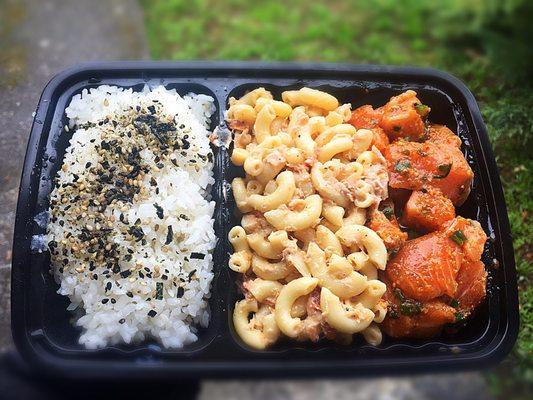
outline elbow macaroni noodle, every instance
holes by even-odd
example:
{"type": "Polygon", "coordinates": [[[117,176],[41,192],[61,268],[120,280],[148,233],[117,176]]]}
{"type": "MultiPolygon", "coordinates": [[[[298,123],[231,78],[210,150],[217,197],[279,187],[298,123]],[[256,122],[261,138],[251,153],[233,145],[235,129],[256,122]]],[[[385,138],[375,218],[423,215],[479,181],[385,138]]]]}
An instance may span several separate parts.
{"type": "Polygon", "coordinates": [[[231,98],[226,118],[235,135],[234,148],[231,157],[233,163],[244,168],[246,177],[233,179],[232,188],[237,207],[243,213],[242,226],[233,227],[228,234],[234,251],[229,260],[229,268],[243,275],[245,299],[235,303],[233,318],[235,330],[244,343],[256,349],[265,349],[283,336],[300,340],[318,340],[325,333],[320,331],[323,321],[334,330],[336,342],[350,344],[353,334],[360,333],[372,346],[381,344],[381,331],[379,326],[387,313],[387,302],[382,299],[386,286],[379,280],[378,271],[385,269],[388,255],[382,239],[373,231],[365,226],[367,211],[377,207],[381,199],[374,193],[373,174],[366,174],[367,169],[383,163],[383,157],[373,145],[373,132],[366,129],[357,129],[348,123],[351,117],[351,104],[341,104],[334,96],[319,90],[305,88],[283,92],[279,101],[263,88],[258,88],[237,99],[231,98]]]}

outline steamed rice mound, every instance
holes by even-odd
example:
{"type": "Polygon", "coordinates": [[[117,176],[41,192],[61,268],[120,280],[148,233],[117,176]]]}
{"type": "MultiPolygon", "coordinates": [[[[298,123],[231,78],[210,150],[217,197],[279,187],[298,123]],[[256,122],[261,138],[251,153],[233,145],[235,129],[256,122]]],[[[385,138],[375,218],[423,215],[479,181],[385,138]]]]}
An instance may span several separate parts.
{"type": "Polygon", "coordinates": [[[71,299],[68,309],[75,312],[75,324],[83,328],[79,343],[92,350],[114,344],[138,342],[150,338],[158,340],[164,347],[177,348],[197,340],[197,327],[207,326],[209,321],[208,301],[212,277],[212,253],[216,240],[213,228],[214,203],[209,194],[213,179],[208,127],[214,109],[212,97],[190,94],[183,98],[174,91],[160,87],[139,93],[110,86],[101,86],[75,95],[66,111],[72,136],[62,167],[58,172],[51,197],[50,210],[51,217],[47,235],[54,275],[60,286],[59,293],[71,299]]]}

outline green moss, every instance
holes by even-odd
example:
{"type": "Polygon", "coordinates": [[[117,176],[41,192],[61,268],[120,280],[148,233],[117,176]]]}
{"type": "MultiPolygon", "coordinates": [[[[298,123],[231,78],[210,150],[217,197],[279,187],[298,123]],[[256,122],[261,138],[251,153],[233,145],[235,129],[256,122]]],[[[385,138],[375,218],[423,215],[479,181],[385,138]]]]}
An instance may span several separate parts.
{"type": "Polygon", "coordinates": [[[26,75],[27,59],[26,49],[22,46],[15,44],[17,43],[12,36],[16,34],[16,29],[21,20],[25,19],[25,11],[24,6],[16,2],[0,0],[0,8],[2,11],[0,14],[0,46],[3,50],[0,53],[0,88],[10,87],[15,85],[22,81],[26,75]]]}

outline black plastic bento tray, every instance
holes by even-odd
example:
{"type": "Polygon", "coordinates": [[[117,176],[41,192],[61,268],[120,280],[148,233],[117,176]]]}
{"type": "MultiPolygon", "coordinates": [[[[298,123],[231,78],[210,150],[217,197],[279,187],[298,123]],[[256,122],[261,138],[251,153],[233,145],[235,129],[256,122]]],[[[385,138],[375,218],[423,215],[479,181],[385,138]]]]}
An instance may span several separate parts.
{"type": "Polygon", "coordinates": [[[499,176],[480,111],[471,92],[455,77],[436,70],[405,67],[243,62],[105,62],[80,65],[60,73],[51,80],[44,90],[37,108],[28,145],[20,187],[14,237],[12,273],[12,331],[17,348],[34,370],[48,376],[80,378],[163,378],[356,376],[480,368],[495,364],[506,356],[515,342],[519,325],[516,274],[509,224],[499,176]],[[116,85],[141,90],[145,85],[154,86],[162,84],[183,94],[193,92],[214,96],[216,109],[212,119],[212,128],[225,129],[224,112],[230,96],[239,97],[252,88],[263,86],[279,97],[282,91],[307,86],[322,89],[355,107],[365,104],[382,105],[392,96],[408,89],[417,90],[420,99],[431,107],[430,121],[447,125],[461,137],[466,157],[475,174],[472,192],[457,214],[478,220],[490,236],[482,256],[489,273],[488,297],[473,319],[459,332],[424,340],[396,340],[385,337],[381,346],[373,347],[356,338],[352,345],[346,347],[323,341],[316,344],[284,341],[265,351],[253,351],[240,341],[233,329],[231,318],[233,305],[238,298],[235,282],[236,275],[227,268],[230,247],[226,237],[230,228],[239,222],[229,183],[242,171],[229,163],[229,149],[215,148],[215,229],[218,239],[214,257],[214,277],[210,302],[211,320],[208,328],[200,330],[198,341],[179,350],[166,350],[154,342],[128,346],[112,346],[99,350],[86,350],[76,342],[81,332],[70,323],[71,316],[67,310],[68,300],[56,293],[58,287],[49,272],[50,254],[31,251],[31,236],[46,231],[33,220],[36,214],[47,209],[52,180],[60,165],[71,134],[63,129],[67,121],[64,111],[73,95],[102,84],[116,85]]]}

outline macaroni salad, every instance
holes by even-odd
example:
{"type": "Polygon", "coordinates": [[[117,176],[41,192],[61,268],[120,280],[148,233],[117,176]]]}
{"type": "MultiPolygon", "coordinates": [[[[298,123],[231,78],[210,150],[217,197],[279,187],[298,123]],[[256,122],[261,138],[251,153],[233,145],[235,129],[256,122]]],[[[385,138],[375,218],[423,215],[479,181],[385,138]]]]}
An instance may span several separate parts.
{"type": "Polygon", "coordinates": [[[299,90],[283,91],[280,100],[275,100],[270,92],[263,88],[252,90],[239,99],[231,98],[226,118],[234,134],[234,147],[231,157],[233,164],[244,167],[245,177],[233,179],[232,187],[237,206],[242,213],[241,225],[230,229],[229,239],[234,249],[228,266],[243,277],[239,282],[244,298],[235,304],[233,319],[236,332],[247,345],[257,349],[265,349],[283,336],[294,339],[316,341],[324,337],[342,343],[351,343],[353,334],[360,333],[369,344],[378,345],[383,337],[379,326],[387,312],[387,302],[382,299],[387,287],[378,278],[378,271],[386,268],[388,254],[385,244],[375,231],[366,226],[367,214],[377,209],[381,201],[387,198],[388,176],[386,160],[373,142],[373,132],[368,129],[357,129],[348,122],[352,115],[351,104],[341,104],[333,95],[306,87],[299,90]]]}

